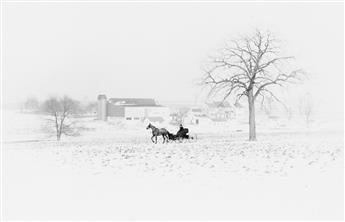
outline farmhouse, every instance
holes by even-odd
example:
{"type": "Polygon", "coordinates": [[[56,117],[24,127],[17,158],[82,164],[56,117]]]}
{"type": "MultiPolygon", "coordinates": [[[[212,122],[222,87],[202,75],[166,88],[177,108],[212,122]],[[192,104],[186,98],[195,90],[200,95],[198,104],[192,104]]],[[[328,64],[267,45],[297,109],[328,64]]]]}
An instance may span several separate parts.
{"type": "Polygon", "coordinates": [[[109,118],[121,118],[127,121],[141,121],[148,120],[154,122],[162,122],[169,119],[170,111],[168,107],[163,106],[156,103],[154,99],[148,98],[111,98],[107,99],[106,95],[99,95],[97,99],[98,101],[98,119],[106,121],[109,118]]]}
{"type": "Polygon", "coordinates": [[[207,110],[206,112],[208,117],[213,121],[218,122],[222,122],[235,118],[236,112],[235,113],[235,108],[225,101],[226,102],[217,102],[207,103],[207,110]]]}

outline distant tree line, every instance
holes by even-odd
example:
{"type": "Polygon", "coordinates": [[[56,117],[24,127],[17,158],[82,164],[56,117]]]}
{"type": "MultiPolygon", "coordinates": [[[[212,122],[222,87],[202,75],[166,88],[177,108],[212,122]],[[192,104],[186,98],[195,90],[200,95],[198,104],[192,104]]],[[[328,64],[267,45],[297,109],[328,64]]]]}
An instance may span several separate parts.
{"type": "Polygon", "coordinates": [[[54,133],[58,141],[61,139],[62,135],[73,136],[79,135],[78,128],[76,125],[78,117],[83,117],[96,114],[97,102],[91,102],[84,104],[78,101],[67,96],[61,97],[51,97],[41,102],[37,98],[33,97],[29,97],[22,105],[22,111],[30,113],[41,114],[46,117],[46,123],[44,127],[44,131],[48,133],[54,133]]]}
{"type": "MultiPolygon", "coordinates": [[[[22,112],[33,113],[45,113],[45,109],[44,105],[47,101],[58,97],[51,97],[45,100],[41,101],[40,101],[35,97],[28,97],[21,105],[21,110],[22,112]]],[[[76,104],[78,111],[77,113],[80,115],[94,115],[96,111],[97,107],[97,102],[91,102],[83,103],[79,101],[73,99],[74,101],[75,101],[79,104],[76,104]]],[[[72,99],[71,97],[66,96],[63,96],[70,99],[72,99]]]]}

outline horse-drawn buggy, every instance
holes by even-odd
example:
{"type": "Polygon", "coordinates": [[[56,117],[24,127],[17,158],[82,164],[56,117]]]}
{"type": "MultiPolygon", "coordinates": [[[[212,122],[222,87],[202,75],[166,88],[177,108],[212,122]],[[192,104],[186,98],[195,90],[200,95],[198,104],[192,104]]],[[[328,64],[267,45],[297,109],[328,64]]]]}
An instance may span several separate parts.
{"type": "Polygon", "coordinates": [[[177,133],[175,134],[171,133],[167,130],[164,128],[158,128],[154,126],[150,123],[146,128],[147,129],[151,129],[152,131],[152,135],[151,140],[153,143],[157,143],[157,138],[158,136],[162,136],[163,138],[163,143],[170,141],[180,141],[187,139],[187,140],[191,139],[195,139],[192,136],[188,135],[189,131],[189,129],[182,126],[182,124],[180,124],[180,127],[177,133]],[[155,140],[152,139],[155,138],[155,140]]]}

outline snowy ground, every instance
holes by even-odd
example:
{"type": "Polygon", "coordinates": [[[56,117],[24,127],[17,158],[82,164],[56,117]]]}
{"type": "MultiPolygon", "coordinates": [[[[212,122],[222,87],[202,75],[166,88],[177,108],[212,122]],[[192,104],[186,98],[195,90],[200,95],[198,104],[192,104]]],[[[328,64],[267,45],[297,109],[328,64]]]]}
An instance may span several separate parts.
{"type": "Polygon", "coordinates": [[[150,132],[138,127],[126,127],[121,129],[113,124],[90,120],[85,121],[84,125],[90,127],[78,137],[67,138],[60,142],[56,142],[42,134],[38,123],[41,118],[35,115],[7,113],[4,125],[4,140],[2,156],[3,192],[3,219],[34,220],[42,219],[49,220],[78,219],[82,220],[143,219],[209,219],[294,220],[343,219],[344,198],[343,181],[343,132],[330,127],[322,129],[286,129],[274,130],[268,127],[262,129],[257,142],[248,142],[245,127],[241,132],[241,126],[232,127],[214,126],[205,128],[189,127],[193,133],[197,134],[197,140],[182,143],[152,144],[149,139],[150,132]]]}

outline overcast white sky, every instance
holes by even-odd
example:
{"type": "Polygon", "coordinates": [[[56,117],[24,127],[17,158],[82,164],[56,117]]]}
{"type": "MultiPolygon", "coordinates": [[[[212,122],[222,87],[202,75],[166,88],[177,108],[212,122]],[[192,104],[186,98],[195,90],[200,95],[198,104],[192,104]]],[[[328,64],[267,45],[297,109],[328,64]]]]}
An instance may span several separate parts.
{"type": "Polygon", "coordinates": [[[223,45],[226,39],[242,34],[250,33],[256,28],[269,30],[284,41],[289,54],[296,56],[298,63],[312,75],[312,81],[305,85],[296,87],[289,96],[296,98],[309,91],[318,103],[324,105],[333,110],[343,111],[343,79],[344,43],[343,4],[307,3],[302,4],[290,3],[151,3],[64,3],[5,3],[3,10],[3,95],[4,103],[23,101],[28,96],[35,96],[41,99],[54,94],[67,94],[78,99],[95,99],[101,92],[110,97],[151,97],[161,100],[196,100],[199,90],[195,85],[195,80],[203,74],[201,68],[208,55],[223,45]]]}

